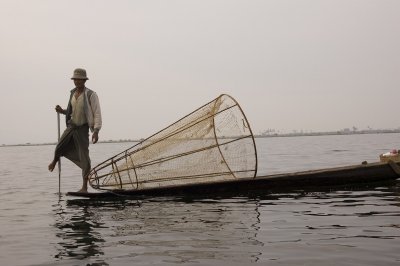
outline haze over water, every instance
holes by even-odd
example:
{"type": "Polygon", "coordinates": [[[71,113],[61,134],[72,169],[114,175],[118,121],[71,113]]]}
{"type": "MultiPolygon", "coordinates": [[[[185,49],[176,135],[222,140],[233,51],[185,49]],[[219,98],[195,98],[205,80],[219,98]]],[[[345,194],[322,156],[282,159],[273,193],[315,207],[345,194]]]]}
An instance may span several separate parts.
{"type": "Polygon", "coordinates": [[[153,0],[149,1],[121,0],[116,3],[103,0],[43,0],[37,1],[1,0],[0,25],[1,38],[0,61],[1,93],[5,96],[0,98],[0,120],[5,125],[0,132],[0,144],[35,143],[47,143],[56,140],[56,115],[53,108],[58,104],[65,108],[69,98],[69,92],[74,86],[70,78],[74,69],[78,67],[87,69],[89,80],[85,85],[97,93],[100,99],[104,125],[100,136],[102,140],[116,139],[139,139],[149,136],[223,93],[233,96],[241,105],[256,135],[270,128],[281,132],[304,131],[322,132],[355,127],[362,129],[396,129],[400,127],[399,121],[393,113],[400,97],[400,15],[400,1],[396,0],[228,0],[153,0]]]}

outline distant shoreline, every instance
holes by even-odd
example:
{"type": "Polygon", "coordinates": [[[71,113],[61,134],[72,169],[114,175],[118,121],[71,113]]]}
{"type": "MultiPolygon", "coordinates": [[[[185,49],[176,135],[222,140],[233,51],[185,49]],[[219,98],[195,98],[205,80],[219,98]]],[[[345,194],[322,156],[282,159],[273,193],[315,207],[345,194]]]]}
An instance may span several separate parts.
{"type": "Polygon", "coordinates": [[[400,133],[400,129],[388,130],[390,129],[386,130],[371,130],[349,131],[342,131],[320,132],[302,132],[284,133],[278,134],[280,133],[263,134],[259,135],[255,135],[256,138],[273,137],[288,137],[309,136],[317,136],[338,135],[353,135],[374,134],[385,134],[396,133],[400,133]]]}
{"type": "MultiPolygon", "coordinates": [[[[400,128],[395,130],[370,130],[354,131],[346,132],[342,131],[324,132],[311,132],[303,133],[299,132],[293,133],[285,133],[263,134],[259,135],[255,134],[254,137],[257,138],[264,138],[287,137],[293,137],[320,136],[341,135],[345,136],[346,135],[354,135],[377,134],[387,134],[400,133],[400,128]]],[[[57,145],[56,141],[51,143],[36,143],[14,144],[4,144],[0,145],[0,147],[6,147],[29,146],[36,146],[57,145]]],[[[97,143],[124,143],[139,142],[145,139],[134,140],[130,139],[124,140],[110,140],[100,141],[97,143]]]]}

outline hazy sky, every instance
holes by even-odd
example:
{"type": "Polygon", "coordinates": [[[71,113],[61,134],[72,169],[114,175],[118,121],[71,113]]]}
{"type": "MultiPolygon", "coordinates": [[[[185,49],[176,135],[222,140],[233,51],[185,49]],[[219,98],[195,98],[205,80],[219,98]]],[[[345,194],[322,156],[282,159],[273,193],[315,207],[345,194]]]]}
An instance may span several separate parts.
{"type": "Polygon", "coordinates": [[[57,138],[57,117],[53,107],[58,104],[65,108],[73,83],[70,78],[75,67],[87,68],[89,79],[86,86],[98,92],[102,108],[103,126],[99,136],[103,140],[147,137],[223,93],[233,96],[241,105],[255,134],[270,128],[286,132],[294,130],[318,131],[335,130],[355,126],[359,128],[400,128],[399,108],[400,99],[400,1],[378,0],[260,0],[223,0],[98,1],[55,0],[0,0],[0,74],[1,80],[0,115],[1,121],[0,144],[54,142],[57,138]]]}

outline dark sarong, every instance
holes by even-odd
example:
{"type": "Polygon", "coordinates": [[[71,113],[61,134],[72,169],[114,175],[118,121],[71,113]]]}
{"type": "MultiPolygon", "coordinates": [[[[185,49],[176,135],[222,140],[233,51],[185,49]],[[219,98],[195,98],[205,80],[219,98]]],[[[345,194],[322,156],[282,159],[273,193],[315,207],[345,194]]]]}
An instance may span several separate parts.
{"type": "Polygon", "coordinates": [[[89,126],[86,124],[81,126],[77,126],[72,124],[68,124],[67,128],[63,133],[56,147],[55,152],[55,157],[58,158],[64,156],[75,164],[82,169],[82,177],[86,177],[89,173],[91,168],[91,163],[89,155],[89,126]]]}

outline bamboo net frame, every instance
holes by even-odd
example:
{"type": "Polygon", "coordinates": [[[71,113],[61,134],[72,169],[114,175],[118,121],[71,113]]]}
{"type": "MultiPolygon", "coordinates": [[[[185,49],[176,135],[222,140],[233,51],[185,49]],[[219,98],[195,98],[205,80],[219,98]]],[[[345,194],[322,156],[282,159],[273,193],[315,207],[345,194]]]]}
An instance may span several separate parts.
{"type": "Polygon", "coordinates": [[[257,173],[257,155],[254,137],[247,119],[237,101],[229,95],[223,94],[167,127],[144,140],[101,163],[92,169],[89,175],[89,183],[93,188],[101,190],[143,190],[206,183],[218,182],[242,178],[254,178],[257,173]]]}

